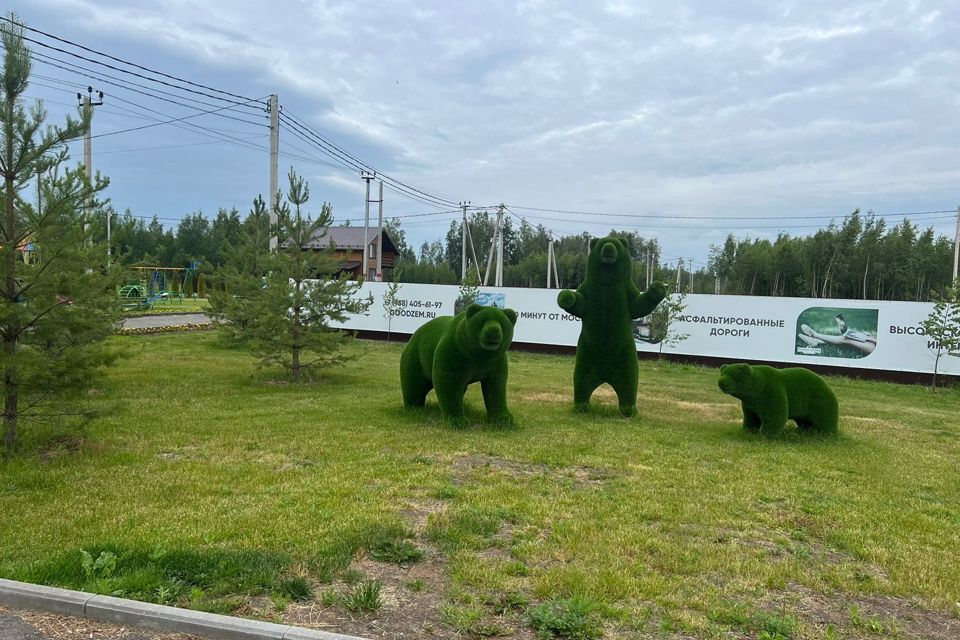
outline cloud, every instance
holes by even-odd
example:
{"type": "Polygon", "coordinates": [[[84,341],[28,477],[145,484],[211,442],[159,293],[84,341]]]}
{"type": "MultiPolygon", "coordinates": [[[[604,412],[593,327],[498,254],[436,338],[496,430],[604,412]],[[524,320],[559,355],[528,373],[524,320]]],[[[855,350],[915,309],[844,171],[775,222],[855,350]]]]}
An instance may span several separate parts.
{"type": "MultiPolygon", "coordinates": [[[[955,149],[960,140],[958,80],[960,9],[952,4],[926,1],[783,2],[692,0],[667,5],[621,0],[592,5],[572,0],[471,3],[427,3],[404,0],[371,7],[348,1],[270,3],[175,0],[165,3],[76,0],[36,0],[35,16],[68,14],[85,30],[75,38],[109,51],[116,40],[137,42],[128,57],[147,63],[159,52],[195,62],[176,71],[187,78],[202,75],[216,87],[218,74],[250,87],[240,93],[279,92],[284,106],[368,164],[427,190],[477,202],[511,202],[546,207],[707,215],[801,215],[812,211],[842,214],[857,207],[890,210],[940,208],[955,202],[955,149]]],[[[326,173],[318,177],[340,213],[357,211],[359,179],[326,173]]],[[[678,253],[702,253],[721,231],[697,231],[657,229],[678,253]]],[[[444,223],[416,229],[415,241],[444,234],[444,223]]],[[[584,220],[556,225],[573,232],[584,220]]]]}

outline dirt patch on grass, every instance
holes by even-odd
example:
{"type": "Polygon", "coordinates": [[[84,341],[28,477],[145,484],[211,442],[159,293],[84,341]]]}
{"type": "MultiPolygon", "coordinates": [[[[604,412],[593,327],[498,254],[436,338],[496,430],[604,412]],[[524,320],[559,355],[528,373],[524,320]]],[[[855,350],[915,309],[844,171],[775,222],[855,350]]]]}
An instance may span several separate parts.
{"type": "Polygon", "coordinates": [[[6,609],[0,608],[0,615],[17,616],[27,624],[35,628],[40,635],[50,640],[75,640],[79,638],[95,638],[99,640],[203,640],[199,637],[189,635],[164,633],[99,622],[92,620],[48,613],[6,609]]]}
{"type": "Polygon", "coordinates": [[[892,421],[876,418],[861,416],[842,416],[841,421],[849,422],[887,429],[897,429],[902,428],[902,425],[892,421]]]}
{"type": "Polygon", "coordinates": [[[74,454],[88,447],[97,450],[103,450],[103,445],[99,443],[88,444],[83,434],[75,433],[54,436],[45,442],[39,452],[40,463],[45,464],[62,457],[74,454]]]}
{"type": "Polygon", "coordinates": [[[569,394],[564,394],[544,392],[539,392],[537,393],[525,394],[520,396],[520,401],[531,402],[562,403],[572,403],[572,392],[569,394]]]}
{"type": "Polygon", "coordinates": [[[500,457],[483,454],[467,454],[456,457],[453,462],[454,484],[461,484],[469,476],[481,470],[498,472],[517,478],[530,478],[538,476],[547,476],[558,480],[565,479],[571,480],[577,485],[590,486],[602,485],[605,481],[615,477],[613,471],[605,468],[581,466],[563,467],[553,467],[543,464],[515,461],[500,457]]]}
{"type": "Polygon", "coordinates": [[[447,582],[440,558],[428,550],[423,559],[409,566],[378,562],[363,556],[352,563],[350,569],[363,576],[361,580],[379,580],[381,584],[381,607],[377,611],[365,614],[351,612],[340,602],[332,603],[333,594],[343,596],[356,587],[342,580],[318,588],[317,597],[311,602],[289,604],[282,615],[282,622],[299,626],[371,638],[455,638],[458,634],[444,625],[440,619],[439,608],[447,582]]]}
{"type": "MultiPolygon", "coordinates": [[[[709,420],[715,420],[736,417],[742,415],[740,409],[728,403],[701,402],[673,401],[666,399],[667,402],[681,410],[686,415],[693,414],[702,419],[709,420]]],[[[658,399],[662,402],[664,398],[658,399]]]]}
{"type": "Polygon", "coordinates": [[[805,624],[826,628],[829,624],[844,631],[839,637],[854,638],[887,637],[912,638],[927,640],[954,640],[960,636],[960,621],[944,612],[927,610],[906,599],[892,596],[849,596],[841,594],[821,594],[801,585],[790,584],[786,593],[781,592],[777,598],[779,603],[769,602],[772,611],[785,602],[805,624]]]}
{"type": "Polygon", "coordinates": [[[410,523],[411,528],[418,537],[425,532],[431,515],[445,510],[447,506],[443,500],[427,498],[419,498],[414,500],[408,500],[405,508],[400,510],[399,514],[410,523]]]}

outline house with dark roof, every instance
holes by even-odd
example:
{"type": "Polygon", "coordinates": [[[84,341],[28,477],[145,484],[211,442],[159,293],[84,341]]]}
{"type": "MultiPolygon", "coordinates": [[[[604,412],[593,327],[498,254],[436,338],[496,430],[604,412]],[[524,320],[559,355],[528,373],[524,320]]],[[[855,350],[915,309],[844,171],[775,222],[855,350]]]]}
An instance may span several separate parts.
{"type": "Polygon", "coordinates": [[[367,227],[369,245],[368,264],[363,268],[364,227],[341,227],[321,227],[316,230],[312,239],[305,245],[304,249],[319,251],[327,249],[332,242],[335,248],[335,256],[340,261],[339,273],[350,272],[352,280],[364,278],[371,281],[387,281],[391,279],[396,257],[396,247],[385,230],[380,227],[367,227]],[[376,272],[379,264],[380,273],[376,272]]]}

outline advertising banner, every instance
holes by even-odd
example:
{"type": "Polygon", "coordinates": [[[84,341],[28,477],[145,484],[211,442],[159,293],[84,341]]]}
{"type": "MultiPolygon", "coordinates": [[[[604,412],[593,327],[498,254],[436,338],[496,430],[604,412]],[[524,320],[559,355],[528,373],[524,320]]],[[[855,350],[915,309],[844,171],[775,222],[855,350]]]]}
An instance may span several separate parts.
{"type": "MultiPolygon", "coordinates": [[[[686,307],[670,328],[671,333],[687,337],[673,346],[662,343],[649,317],[634,322],[634,333],[638,352],[673,354],[789,363],[925,373],[932,372],[936,352],[934,342],[924,335],[920,324],[934,308],[932,303],[710,295],[686,295],[686,307]]],[[[372,296],[373,302],[366,315],[352,316],[342,327],[357,330],[388,331],[409,334],[434,317],[457,314],[465,305],[458,299],[459,287],[450,285],[400,284],[396,314],[388,317],[382,301],[389,284],[369,281],[362,286],[360,297],[372,296]]],[[[556,305],[557,289],[498,288],[481,287],[477,303],[515,309],[519,316],[513,341],[517,342],[576,347],[581,322],[556,305]]],[[[960,357],[943,356],[940,363],[940,372],[960,376],[960,357]]]]}

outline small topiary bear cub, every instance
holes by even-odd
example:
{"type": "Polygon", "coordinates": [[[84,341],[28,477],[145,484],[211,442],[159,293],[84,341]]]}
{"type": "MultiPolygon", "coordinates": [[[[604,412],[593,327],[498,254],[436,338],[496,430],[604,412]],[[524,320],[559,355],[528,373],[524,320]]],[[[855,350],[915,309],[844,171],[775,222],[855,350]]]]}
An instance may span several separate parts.
{"type": "Polygon", "coordinates": [[[788,419],[793,419],[800,429],[834,434],[838,429],[839,411],[836,394],[821,377],[806,368],[793,368],[777,369],[762,365],[751,366],[743,363],[725,365],[720,368],[719,388],[725,393],[741,400],[744,417],[743,426],[749,430],[758,430],[765,435],[774,435],[784,427],[788,419]]]}
{"type": "Polygon", "coordinates": [[[465,426],[467,422],[464,412],[463,398],[469,384],[480,381],[489,421],[504,425],[513,425],[513,418],[507,408],[506,391],[508,369],[506,352],[511,343],[517,316],[514,310],[471,304],[467,309],[455,316],[438,317],[421,326],[411,337],[401,356],[400,377],[404,406],[423,406],[430,390],[434,388],[444,421],[451,426],[465,426]]]}

